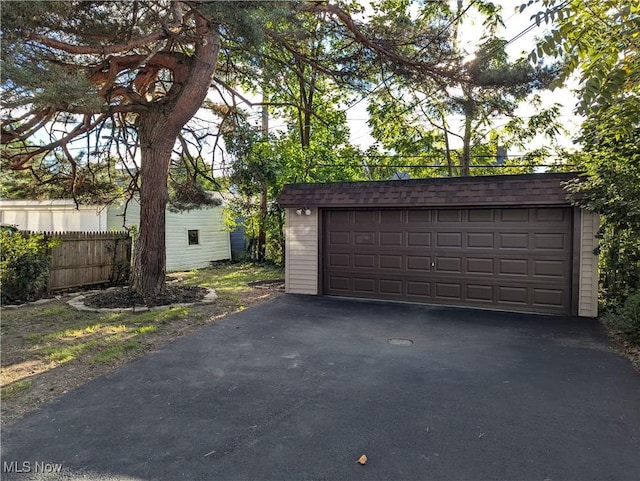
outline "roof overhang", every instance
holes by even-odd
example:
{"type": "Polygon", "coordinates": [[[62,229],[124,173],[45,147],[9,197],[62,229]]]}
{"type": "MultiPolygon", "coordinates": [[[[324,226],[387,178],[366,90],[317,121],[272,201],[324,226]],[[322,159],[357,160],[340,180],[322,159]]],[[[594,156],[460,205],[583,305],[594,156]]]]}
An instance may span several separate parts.
{"type": "Polygon", "coordinates": [[[517,206],[566,206],[570,205],[564,183],[578,177],[577,173],[553,173],[549,174],[535,174],[442,178],[382,181],[305,184],[286,184],[278,202],[283,207],[298,207],[305,206],[343,208],[429,207],[471,207],[490,206],[494,207],[517,206]]]}

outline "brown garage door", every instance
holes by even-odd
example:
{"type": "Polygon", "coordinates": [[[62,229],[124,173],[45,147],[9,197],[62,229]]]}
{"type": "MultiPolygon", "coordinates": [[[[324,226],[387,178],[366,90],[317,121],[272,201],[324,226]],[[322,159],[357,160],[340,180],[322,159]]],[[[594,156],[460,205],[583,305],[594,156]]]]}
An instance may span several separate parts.
{"type": "Polygon", "coordinates": [[[571,303],[571,208],[492,208],[488,209],[449,209],[329,210],[323,212],[323,294],[478,307],[518,311],[569,314],[571,303]]]}

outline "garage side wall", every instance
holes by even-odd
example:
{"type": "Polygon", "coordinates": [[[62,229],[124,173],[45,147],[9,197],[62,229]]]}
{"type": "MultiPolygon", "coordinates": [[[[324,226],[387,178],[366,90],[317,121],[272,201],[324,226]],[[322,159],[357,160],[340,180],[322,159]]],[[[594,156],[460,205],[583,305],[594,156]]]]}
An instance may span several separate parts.
{"type": "Polygon", "coordinates": [[[296,215],[296,209],[288,208],[286,212],[286,239],[285,277],[286,293],[318,295],[318,213],[316,208],[311,209],[311,215],[296,215]]]}
{"type": "Polygon", "coordinates": [[[580,218],[580,257],[579,261],[580,269],[579,289],[578,296],[578,315],[586,317],[597,317],[598,313],[598,258],[593,252],[599,243],[595,236],[599,228],[599,215],[582,210],[580,218]]]}

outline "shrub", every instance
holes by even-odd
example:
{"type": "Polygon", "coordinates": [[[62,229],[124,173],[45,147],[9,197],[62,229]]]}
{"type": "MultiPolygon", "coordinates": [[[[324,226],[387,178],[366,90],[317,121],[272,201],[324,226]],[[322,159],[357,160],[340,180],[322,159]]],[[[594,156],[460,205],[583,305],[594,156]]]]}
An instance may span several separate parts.
{"type": "Polygon", "coordinates": [[[618,331],[629,341],[640,344],[640,291],[636,291],[628,296],[621,308],[614,312],[605,315],[605,322],[618,331]]]}
{"type": "Polygon", "coordinates": [[[2,249],[2,257],[0,261],[0,299],[3,304],[17,303],[35,300],[46,294],[49,273],[50,259],[50,251],[58,242],[41,234],[25,234],[2,229],[0,233],[0,238],[2,249]]]}

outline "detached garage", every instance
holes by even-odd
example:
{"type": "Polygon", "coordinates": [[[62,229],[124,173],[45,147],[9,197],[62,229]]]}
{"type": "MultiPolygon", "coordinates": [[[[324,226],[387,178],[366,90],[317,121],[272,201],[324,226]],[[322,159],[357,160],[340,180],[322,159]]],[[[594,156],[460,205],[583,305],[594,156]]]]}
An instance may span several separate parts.
{"type": "Polygon", "coordinates": [[[286,229],[286,290],[290,293],[354,297],[563,315],[597,316],[597,258],[592,252],[596,246],[597,216],[570,206],[562,186],[574,174],[533,174],[529,175],[319,184],[298,184],[285,186],[279,202],[287,210],[286,229]]]}

